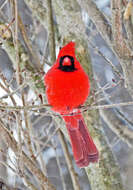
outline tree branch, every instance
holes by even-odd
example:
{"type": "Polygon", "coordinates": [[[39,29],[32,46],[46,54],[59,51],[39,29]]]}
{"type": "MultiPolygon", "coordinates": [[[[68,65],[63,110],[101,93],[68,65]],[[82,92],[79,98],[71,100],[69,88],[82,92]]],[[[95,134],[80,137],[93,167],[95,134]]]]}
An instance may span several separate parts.
{"type": "MultiPolygon", "coordinates": [[[[30,172],[32,172],[33,175],[36,176],[41,183],[43,185],[47,185],[48,189],[51,190],[55,190],[55,189],[51,183],[49,181],[46,176],[42,173],[40,169],[36,167],[30,158],[22,151],[22,156],[23,162],[25,166],[26,167],[28,168],[30,172]]],[[[0,118],[0,134],[2,138],[3,138],[5,142],[9,144],[11,148],[14,152],[16,155],[17,157],[18,148],[18,144],[17,142],[11,134],[9,130],[8,130],[0,118]]]]}
{"type": "Polygon", "coordinates": [[[110,48],[111,46],[112,48],[112,32],[110,23],[108,23],[108,22],[103,14],[97,7],[93,0],[77,0],[77,1],[82,8],[82,9],[86,11],[89,17],[95,25],[98,31],[101,35],[104,40],[106,41],[110,48]]]}
{"type": "Polygon", "coordinates": [[[47,27],[47,9],[44,3],[46,2],[44,0],[42,3],[42,0],[36,0],[38,1],[30,0],[24,0],[28,7],[31,9],[33,16],[36,16],[41,23],[46,29],[47,27]]]}
{"type": "Polygon", "coordinates": [[[112,131],[121,139],[129,145],[129,147],[133,147],[133,130],[132,130],[124,123],[123,122],[120,118],[118,118],[115,112],[114,112],[110,109],[106,110],[100,110],[100,114],[103,119],[112,131]]]}
{"type": "Polygon", "coordinates": [[[112,18],[112,25],[113,41],[113,45],[114,49],[119,57],[120,58],[124,58],[122,59],[128,58],[128,59],[132,56],[132,52],[131,51],[127,45],[124,38],[122,28],[122,16],[121,12],[122,12],[121,0],[115,1],[117,0],[112,0],[111,2],[112,18]]]}
{"type": "Polygon", "coordinates": [[[54,29],[53,16],[52,5],[52,1],[51,0],[47,0],[48,12],[48,17],[47,15],[48,19],[48,26],[49,40],[49,45],[50,49],[51,59],[52,65],[55,61],[56,59],[56,55],[55,51],[56,53],[55,46],[55,36],[54,29]]]}
{"type": "Polygon", "coordinates": [[[72,162],[72,160],[69,153],[67,145],[65,141],[64,135],[61,131],[57,134],[59,135],[60,142],[62,146],[65,157],[67,164],[71,177],[73,185],[74,190],[80,190],[79,182],[78,181],[78,177],[75,172],[72,162]]]}

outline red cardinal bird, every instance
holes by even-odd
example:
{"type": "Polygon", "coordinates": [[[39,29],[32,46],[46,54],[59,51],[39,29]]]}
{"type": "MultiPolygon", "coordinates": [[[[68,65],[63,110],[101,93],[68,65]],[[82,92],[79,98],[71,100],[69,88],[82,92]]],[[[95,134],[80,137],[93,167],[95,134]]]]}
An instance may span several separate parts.
{"type": "Polygon", "coordinates": [[[84,71],[80,64],[77,60],[75,56],[75,42],[70,42],[60,50],[58,57],[55,63],[52,67],[47,73],[44,78],[44,80],[46,87],[46,91],[48,102],[52,107],[53,110],[61,114],[66,124],[67,129],[70,137],[73,152],[76,163],[79,167],[83,167],[87,166],[91,162],[98,162],[98,151],[90,135],[86,126],[82,115],[78,109],[78,107],[84,103],[89,95],[90,87],[89,79],[87,75],[84,71]],[[64,116],[62,115],[67,115],[69,116],[64,116]],[[77,111],[74,110],[77,108],[77,111]]]}

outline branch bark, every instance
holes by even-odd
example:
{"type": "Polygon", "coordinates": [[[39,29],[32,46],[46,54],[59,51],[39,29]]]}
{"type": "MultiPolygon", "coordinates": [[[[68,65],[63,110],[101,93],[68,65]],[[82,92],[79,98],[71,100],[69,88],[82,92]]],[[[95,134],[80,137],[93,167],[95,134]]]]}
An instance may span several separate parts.
{"type": "Polygon", "coordinates": [[[74,189],[75,190],[80,190],[80,188],[78,180],[78,176],[77,176],[72,164],[72,160],[70,156],[66,142],[65,143],[64,133],[61,132],[61,130],[58,134],[60,139],[60,142],[62,146],[66,160],[68,167],[71,177],[74,189]]]}
{"type": "Polygon", "coordinates": [[[118,118],[116,113],[110,109],[106,110],[100,110],[100,114],[103,119],[112,131],[121,139],[129,145],[129,147],[133,147],[133,130],[132,130],[119,118],[118,118]]]}
{"type": "Polygon", "coordinates": [[[119,58],[123,58],[123,59],[127,58],[129,59],[131,57],[132,53],[131,51],[127,45],[125,41],[123,33],[122,18],[122,9],[121,0],[116,1],[114,0],[111,1],[112,18],[112,26],[113,42],[113,46],[115,51],[119,57],[119,58]]]}
{"type": "Polygon", "coordinates": [[[109,23],[108,22],[105,17],[103,13],[99,10],[93,0],[77,0],[77,1],[84,11],[86,11],[86,12],[92,21],[95,25],[98,31],[101,35],[103,39],[107,42],[107,43],[112,49],[112,33],[111,24],[109,23]]]}
{"type": "Polygon", "coordinates": [[[52,2],[51,0],[47,0],[48,12],[47,19],[48,17],[48,28],[49,40],[50,38],[49,43],[51,58],[52,65],[55,61],[56,59],[56,55],[55,51],[56,53],[55,46],[55,37],[54,28],[53,17],[52,2]]]}
{"type": "Polygon", "coordinates": [[[46,2],[44,0],[42,3],[42,0],[36,0],[38,1],[30,0],[24,0],[28,7],[31,9],[33,16],[37,17],[38,19],[46,29],[47,27],[47,9],[44,3],[46,2]]]}

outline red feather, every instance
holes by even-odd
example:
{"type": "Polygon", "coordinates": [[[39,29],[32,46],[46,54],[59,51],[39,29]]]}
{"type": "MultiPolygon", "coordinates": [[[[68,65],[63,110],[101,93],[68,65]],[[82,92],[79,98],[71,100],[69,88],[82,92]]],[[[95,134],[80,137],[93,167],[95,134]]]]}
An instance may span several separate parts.
{"type": "Polygon", "coordinates": [[[67,116],[63,116],[64,120],[65,120],[67,129],[70,137],[73,151],[75,160],[77,164],[79,167],[83,167],[88,166],[89,162],[97,162],[98,160],[98,152],[96,147],[90,135],[86,126],[83,118],[82,115],[77,113],[77,115],[67,116]]]}
{"type": "Polygon", "coordinates": [[[71,141],[74,157],[76,162],[79,167],[83,167],[87,166],[90,162],[94,162],[98,161],[98,152],[96,147],[90,135],[86,126],[83,118],[81,114],[77,110],[77,114],[73,114],[73,109],[77,108],[85,102],[89,94],[90,90],[90,84],[89,79],[87,75],[84,71],[80,64],[77,60],[75,56],[75,42],[71,42],[63,47],[60,51],[57,59],[55,63],[51,69],[46,74],[44,79],[46,86],[46,91],[48,102],[52,107],[53,110],[61,114],[61,115],[66,114],[71,114],[71,116],[63,116],[64,120],[65,120],[68,131],[71,141]]]}

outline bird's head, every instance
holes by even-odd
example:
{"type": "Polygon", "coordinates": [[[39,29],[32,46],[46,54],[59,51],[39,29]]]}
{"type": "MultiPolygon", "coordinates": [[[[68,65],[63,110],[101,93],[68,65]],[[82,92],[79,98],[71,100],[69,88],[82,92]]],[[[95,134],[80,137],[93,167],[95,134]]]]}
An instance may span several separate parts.
{"type": "Polygon", "coordinates": [[[60,71],[68,72],[72,72],[76,70],[77,70],[76,65],[77,61],[75,55],[75,43],[73,42],[68,43],[67,45],[60,49],[60,51],[57,59],[58,69],[62,70],[60,71]]]}

